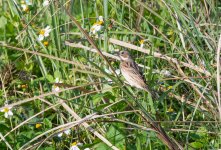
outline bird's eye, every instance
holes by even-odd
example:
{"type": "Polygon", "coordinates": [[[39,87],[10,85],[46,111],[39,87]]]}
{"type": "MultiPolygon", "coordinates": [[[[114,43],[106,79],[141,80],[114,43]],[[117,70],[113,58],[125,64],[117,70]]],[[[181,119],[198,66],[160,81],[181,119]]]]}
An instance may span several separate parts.
{"type": "Polygon", "coordinates": [[[122,51],[121,54],[122,55],[125,53],[122,51]]]}

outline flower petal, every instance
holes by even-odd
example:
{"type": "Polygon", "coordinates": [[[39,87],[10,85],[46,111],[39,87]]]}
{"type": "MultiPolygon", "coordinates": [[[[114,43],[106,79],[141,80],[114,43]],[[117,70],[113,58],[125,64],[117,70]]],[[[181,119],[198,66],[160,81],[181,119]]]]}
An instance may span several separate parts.
{"type": "Polygon", "coordinates": [[[71,131],[72,130],[68,129],[63,132],[67,135],[70,135],[71,131]]]}
{"type": "Polygon", "coordinates": [[[28,7],[28,5],[24,4],[21,5],[23,11],[26,11],[28,7]]]}
{"type": "Polygon", "coordinates": [[[47,37],[49,36],[49,32],[45,32],[44,36],[47,37]]]}
{"type": "Polygon", "coordinates": [[[55,83],[59,83],[59,79],[58,77],[55,79],[55,83]]]}
{"type": "Polygon", "coordinates": [[[4,114],[5,118],[8,118],[9,117],[8,113],[6,113],[4,114]]]}
{"type": "Polygon", "coordinates": [[[104,71],[109,74],[111,74],[111,71],[109,69],[105,68],[104,71]]]}
{"type": "Polygon", "coordinates": [[[45,38],[44,37],[43,35],[39,35],[38,39],[36,40],[41,41],[45,38]]]}
{"type": "Polygon", "coordinates": [[[13,113],[10,109],[8,112],[8,116],[13,116],[13,113]]]}
{"type": "Polygon", "coordinates": [[[31,0],[25,0],[25,2],[27,5],[31,5],[33,4],[29,1],[31,0]]]}
{"type": "Polygon", "coordinates": [[[63,133],[62,131],[61,133],[60,133],[56,136],[61,137],[62,137],[63,133]]]}
{"type": "Polygon", "coordinates": [[[50,26],[46,26],[45,30],[49,30],[50,28],[50,26]]]}
{"type": "Polygon", "coordinates": [[[57,92],[61,89],[57,86],[53,86],[55,87],[52,87],[52,91],[55,92],[57,92]]]}
{"type": "Polygon", "coordinates": [[[99,18],[99,21],[103,21],[103,16],[99,16],[98,20],[99,18]]]}
{"type": "Polygon", "coordinates": [[[45,7],[49,5],[49,1],[47,0],[45,0],[43,3],[43,7],[45,7]]]}
{"type": "Polygon", "coordinates": [[[70,150],[81,150],[77,147],[79,146],[74,145],[76,146],[71,146],[70,150]]]}
{"type": "Polygon", "coordinates": [[[79,143],[81,142],[77,143],[77,146],[83,146],[83,143],[79,143]]]}
{"type": "Polygon", "coordinates": [[[120,69],[118,69],[116,70],[115,71],[118,76],[121,72],[120,69]]]}

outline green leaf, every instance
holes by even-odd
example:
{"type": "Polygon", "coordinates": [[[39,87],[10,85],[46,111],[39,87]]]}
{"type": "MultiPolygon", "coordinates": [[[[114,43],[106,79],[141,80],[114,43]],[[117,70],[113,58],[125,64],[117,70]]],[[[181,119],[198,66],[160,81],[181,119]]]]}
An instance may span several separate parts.
{"type": "Polygon", "coordinates": [[[100,94],[93,95],[92,97],[94,105],[97,105],[102,99],[104,95],[105,94],[100,93],[100,94]]]}
{"type": "Polygon", "coordinates": [[[199,149],[197,148],[202,148],[203,146],[204,145],[200,142],[193,142],[189,144],[194,148],[199,149]]]}
{"type": "Polygon", "coordinates": [[[4,28],[5,27],[7,23],[7,19],[3,16],[1,16],[0,19],[0,28],[4,28]]]}
{"type": "Polygon", "coordinates": [[[49,82],[54,82],[54,79],[52,75],[47,75],[46,77],[49,82]]]}
{"type": "Polygon", "coordinates": [[[54,72],[54,77],[57,78],[61,79],[62,77],[61,73],[57,70],[54,72]]]}
{"type": "Polygon", "coordinates": [[[141,150],[141,142],[139,137],[137,137],[136,142],[136,146],[137,150],[141,150]]]}
{"type": "Polygon", "coordinates": [[[52,147],[47,147],[43,148],[43,150],[54,150],[54,148],[52,147]]]}
{"type": "Polygon", "coordinates": [[[45,118],[43,122],[44,122],[45,126],[48,128],[52,128],[52,124],[50,120],[46,118],[45,118]]]}
{"type": "Polygon", "coordinates": [[[112,143],[113,144],[118,147],[118,148],[123,149],[125,144],[125,137],[120,130],[120,128],[123,126],[119,124],[115,124],[115,126],[111,125],[107,133],[107,136],[108,138],[112,143]]]}
{"type": "Polygon", "coordinates": [[[104,111],[102,110],[110,104],[102,104],[98,106],[96,106],[96,111],[104,111]]]}
{"type": "Polygon", "coordinates": [[[202,137],[206,136],[208,131],[207,130],[203,125],[202,127],[201,127],[197,130],[197,134],[202,137]]]}
{"type": "Polygon", "coordinates": [[[97,150],[109,150],[110,148],[105,144],[101,142],[101,143],[98,144],[93,147],[97,150]]]}

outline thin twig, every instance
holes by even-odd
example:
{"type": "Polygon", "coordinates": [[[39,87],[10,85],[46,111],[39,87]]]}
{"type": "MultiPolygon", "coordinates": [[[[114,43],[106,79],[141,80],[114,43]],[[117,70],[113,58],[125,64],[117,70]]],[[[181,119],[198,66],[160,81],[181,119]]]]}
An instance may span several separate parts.
{"type": "Polygon", "coordinates": [[[219,43],[218,41],[217,56],[217,61],[216,59],[217,63],[217,87],[218,101],[218,105],[217,105],[219,113],[219,118],[221,121],[221,102],[220,87],[220,58],[221,44],[221,35],[220,33],[219,43]]]}
{"type": "Polygon", "coordinates": [[[11,150],[13,150],[9,143],[7,142],[5,138],[0,131],[0,138],[6,143],[7,147],[11,150]]]}

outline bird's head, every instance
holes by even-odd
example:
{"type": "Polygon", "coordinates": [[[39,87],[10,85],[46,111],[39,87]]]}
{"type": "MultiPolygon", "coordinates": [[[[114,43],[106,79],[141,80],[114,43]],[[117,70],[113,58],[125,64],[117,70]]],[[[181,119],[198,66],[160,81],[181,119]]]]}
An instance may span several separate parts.
{"type": "Polygon", "coordinates": [[[131,61],[132,60],[130,55],[128,51],[120,51],[119,54],[120,59],[123,61],[131,61]]]}

